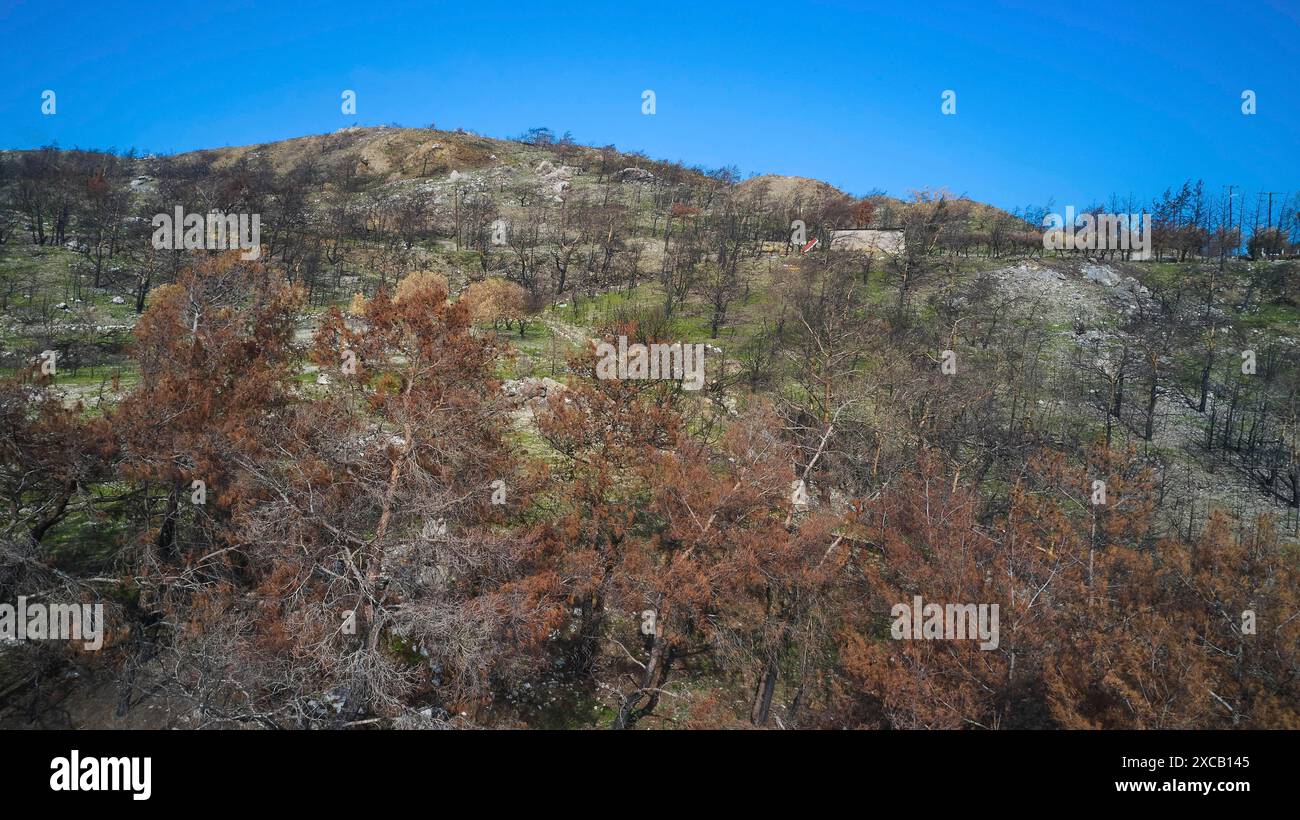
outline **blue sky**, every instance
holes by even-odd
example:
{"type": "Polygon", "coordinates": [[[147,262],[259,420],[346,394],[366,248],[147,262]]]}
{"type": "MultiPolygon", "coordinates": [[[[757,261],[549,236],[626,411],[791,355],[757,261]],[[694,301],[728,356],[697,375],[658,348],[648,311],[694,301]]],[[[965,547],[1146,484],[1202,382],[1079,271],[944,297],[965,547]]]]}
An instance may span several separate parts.
{"type": "Polygon", "coordinates": [[[448,3],[266,2],[77,3],[0,1],[0,148],[113,147],[162,152],[270,141],[358,124],[463,127],[502,138],[542,125],[590,142],[711,167],[734,164],[744,172],[793,174],[824,179],[856,194],[939,186],[1005,207],[1046,203],[1086,205],[1111,193],[1147,198],[1189,177],[1256,190],[1300,191],[1296,154],[1300,141],[1300,2],[1001,3],[967,2],[522,3],[493,0],[448,3]],[[342,90],[357,91],[357,115],[340,113],[342,90]],[[1257,92],[1257,115],[1241,114],[1242,90],[1257,92]],[[57,114],[41,115],[41,92],[57,93],[57,114]],[[956,91],[957,115],[941,114],[941,93],[956,91]],[[655,90],[658,111],[642,116],[641,93],[655,90]]]}

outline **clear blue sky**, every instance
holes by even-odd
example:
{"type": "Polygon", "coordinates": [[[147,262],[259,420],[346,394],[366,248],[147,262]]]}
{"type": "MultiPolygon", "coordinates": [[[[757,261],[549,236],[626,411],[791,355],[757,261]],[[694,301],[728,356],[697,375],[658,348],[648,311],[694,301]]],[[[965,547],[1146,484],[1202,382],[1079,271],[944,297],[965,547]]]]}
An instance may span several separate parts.
{"type": "Polygon", "coordinates": [[[0,147],[130,147],[157,152],[254,143],[328,131],[352,124],[463,127],[491,136],[513,137],[532,125],[573,132],[576,139],[713,167],[735,163],[742,171],[819,177],[858,195],[878,186],[898,195],[912,188],[937,185],[1006,207],[1046,203],[1086,205],[1112,192],[1147,197],[1190,176],[1258,189],[1300,191],[1296,152],[1300,144],[1300,2],[1001,3],[957,2],[532,3],[467,0],[451,3],[311,2],[0,2],[0,147]],[[339,112],[344,88],[358,92],[357,115],[339,112]],[[1242,90],[1256,91],[1258,114],[1241,115],[1242,90]],[[941,115],[941,93],[957,92],[957,116],[941,115]],[[58,94],[54,117],[39,111],[44,88],[58,94]],[[644,88],[658,95],[655,116],[640,114],[644,88]]]}

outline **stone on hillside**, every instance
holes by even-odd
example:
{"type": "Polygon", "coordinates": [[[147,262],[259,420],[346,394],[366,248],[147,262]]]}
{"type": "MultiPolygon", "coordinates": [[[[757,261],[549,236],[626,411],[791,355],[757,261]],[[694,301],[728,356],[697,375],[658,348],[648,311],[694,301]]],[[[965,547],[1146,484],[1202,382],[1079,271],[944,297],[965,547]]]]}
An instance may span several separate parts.
{"type": "Polygon", "coordinates": [[[653,174],[646,170],[638,168],[626,168],[616,174],[615,179],[620,182],[634,182],[645,183],[652,182],[656,179],[653,174]]]}
{"type": "Polygon", "coordinates": [[[1086,280],[1098,283],[1108,287],[1114,287],[1121,283],[1121,278],[1119,274],[1110,267],[1105,265],[1088,264],[1083,267],[1083,273],[1086,280]]]}
{"type": "Polygon", "coordinates": [[[1150,294],[1149,289],[1142,285],[1132,277],[1125,277],[1119,287],[1132,294],[1137,295],[1146,296],[1150,294]]]}
{"type": "Polygon", "coordinates": [[[553,395],[559,395],[566,390],[565,385],[549,377],[538,378],[534,377],[526,377],[518,380],[508,380],[502,383],[501,390],[511,404],[543,404],[553,395]]]}

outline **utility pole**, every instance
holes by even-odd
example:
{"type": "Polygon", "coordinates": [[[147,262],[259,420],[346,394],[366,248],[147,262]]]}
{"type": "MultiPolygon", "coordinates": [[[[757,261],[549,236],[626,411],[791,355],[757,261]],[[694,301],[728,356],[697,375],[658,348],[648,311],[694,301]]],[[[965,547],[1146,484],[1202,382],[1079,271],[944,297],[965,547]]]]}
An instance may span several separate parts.
{"type": "Polygon", "coordinates": [[[1268,196],[1268,220],[1267,227],[1271,228],[1272,201],[1274,195],[1283,195],[1288,192],[1272,192],[1270,191],[1261,193],[1268,196]]]}

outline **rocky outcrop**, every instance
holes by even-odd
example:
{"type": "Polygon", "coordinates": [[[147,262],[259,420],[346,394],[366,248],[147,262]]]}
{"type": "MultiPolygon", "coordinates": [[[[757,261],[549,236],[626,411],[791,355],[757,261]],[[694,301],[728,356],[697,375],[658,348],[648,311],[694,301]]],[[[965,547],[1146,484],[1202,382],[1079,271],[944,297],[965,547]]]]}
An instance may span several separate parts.
{"type": "Polygon", "coordinates": [[[526,377],[518,380],[508,380],[502,383],[501,392],[511,404],[517,406],[538,406],[543,405],[553,396],[562,394],[566,389],[565,385],[548,377],[526,377]]]}

